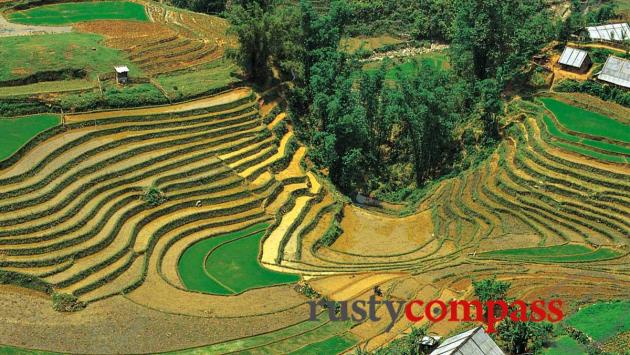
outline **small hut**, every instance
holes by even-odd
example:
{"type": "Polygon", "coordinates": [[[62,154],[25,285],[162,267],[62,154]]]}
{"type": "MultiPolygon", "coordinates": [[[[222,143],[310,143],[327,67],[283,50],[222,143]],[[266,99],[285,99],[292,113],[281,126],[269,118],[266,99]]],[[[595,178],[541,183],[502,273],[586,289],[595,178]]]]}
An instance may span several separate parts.
{"type": "Polygon", "coordinates": [[[116,82],[120,84],[126,84],[128,81],[128,76],[129,70],[127,66],[115,66],[116,82]]]}
{"type": "Polygon", "coordinates": [[[558,64],[563,70],[568,71],[580,73],[586,73],[591,68],[592,62],[589,55],[586,51],[570,47],[566,47],[563,52],[558,61],[558,64]]]}

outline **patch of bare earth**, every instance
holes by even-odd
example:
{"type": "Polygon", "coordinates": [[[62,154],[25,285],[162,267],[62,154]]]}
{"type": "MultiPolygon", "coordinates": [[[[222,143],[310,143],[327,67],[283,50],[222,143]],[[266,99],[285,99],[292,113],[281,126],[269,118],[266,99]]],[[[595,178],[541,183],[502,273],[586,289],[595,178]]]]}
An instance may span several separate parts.
{"type": "Polygon", "coordinates": [[[0,344],[62,352],[83,353],[150,353],[188,348],[206,345],[275,330],[304,320],[308,315],[308,306],[299,307],[272,314],[258,316],[234,318],[216,318],[198,317],[163,313],[139,305],[119,296],[113,297],[96,303],[81,311],[73,313],[60,313],[53,310],[49,299],[28,291],[0,285],[0,306],[3,310],[0,314],[0,344]]]}
{"type": "Polygon", "coordinates": [[[372,213],[355,206],[349,205],[344,208],[344,216],[340,226],[344,232],[330,248],[334,250],[347,253],[369,256],[382,256],[400,254],[409,252],[424,244],[432,238],[433,230],[433,224],[430,211],[425,211],[408,217],[398,218],[372,213]]]}

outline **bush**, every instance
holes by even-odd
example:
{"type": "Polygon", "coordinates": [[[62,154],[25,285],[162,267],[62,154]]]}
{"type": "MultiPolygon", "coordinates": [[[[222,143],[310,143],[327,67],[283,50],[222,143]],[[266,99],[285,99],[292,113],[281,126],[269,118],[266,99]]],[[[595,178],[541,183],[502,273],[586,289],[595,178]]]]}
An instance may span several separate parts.
{"type": "Polygon", "coordinates": [[[85,308],[86,304],[83,302],[79,301],[77,297],[73,295],[64,293],[56,293],[52,295],[53,305],[53,309],[60,312],[73,312],[81,310],[85,308]]]}
{"type": "Polygon", "coordinates": [[[166,201],[166,197],[163,194],[157,187],[153,186],[151,186],[145,190],[145,195],[144,193],[143,200],[148,204],[153,207],[156,207],[160,205],[166,201]]]}
{"type": "Polygon", "coordinates": [[[572,80],[563,80],[556,85],[554,89],[559,92],[576,92],[589,94],[608,101],[612,101],[624,106],[630,107],[630,92],[624,90],[620,88],[611,85],[605,84],[590,80],[589,81],[579,82],[572,80]]]}

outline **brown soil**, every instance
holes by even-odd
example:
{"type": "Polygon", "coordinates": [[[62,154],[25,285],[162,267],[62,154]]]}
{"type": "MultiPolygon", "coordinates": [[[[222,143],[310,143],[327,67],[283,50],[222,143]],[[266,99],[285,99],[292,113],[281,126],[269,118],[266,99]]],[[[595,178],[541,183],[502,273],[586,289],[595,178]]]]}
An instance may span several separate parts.
{"type": "Polygon", "coordinates": [[[396,218],[369,212],[353,205],[344,207],[344,217],[340,226],[344,232],[332,246],[331,249],[343,252],[368,256],[380,256],[405,253],[413,250],[427,242],[432,238],[433,230],[433,224],[430,211],[425,211],[405,218],[396,218]]]}
{"type": "Polygon", "coordinates": [[[150,353],[201,346],[270,331],[302,321],[308,316],[308,307],[304,306],[273,314],[239,318],[207,318],[164,313],[141,306],[119,296],[96,303],[79,312],[73,313],[60,313],[52,310],[50,300],[31,292],[0,285],[0,307],[4,310],[0,315],[0,343],[13,346],[62,352],[83,353],[150,353]]]}

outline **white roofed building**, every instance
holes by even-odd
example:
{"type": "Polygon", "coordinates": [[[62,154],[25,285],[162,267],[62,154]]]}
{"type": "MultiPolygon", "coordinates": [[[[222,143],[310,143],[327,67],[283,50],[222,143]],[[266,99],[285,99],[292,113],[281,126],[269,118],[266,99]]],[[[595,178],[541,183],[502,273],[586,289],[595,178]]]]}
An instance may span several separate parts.
{"type": "Polygon", "coordinates": [[[598,75],[598,79],[602,81],[626,88],[626,89],[630,89],[630,60],[628,60],[614,56],[610,56],[607,60],[602,69],[598,75]]]}
{"type": "Polygon", "coordinates": [[[123,84],[127,83],[128,79],[129,68],[126,66],[115,66],[116,80],[117,83],[123,84]]]}
{"type": "Polygon", "coordinates": [[[626,40],[630,40],[630,26],[626,23],[618,23],[614,24],[611,24],[595,26],[585,27],[591,40],[596,41],[618,42],[622,42],[626,40]]]}
{"type": "Polygon", "coordinates": [[[586,51],[570,47],[566,47],[560,57],[558,61],[558,65],[564,70],[570,71],[574,71],[584,73],[588,71],[592,63],[589,55],[586,51]]]}
{"type": "Polygon", "coordinates": [[[481,326],[447,339],[437,348],[429,355],[505,355],[504,353],[488,335],[481,326]]]}

